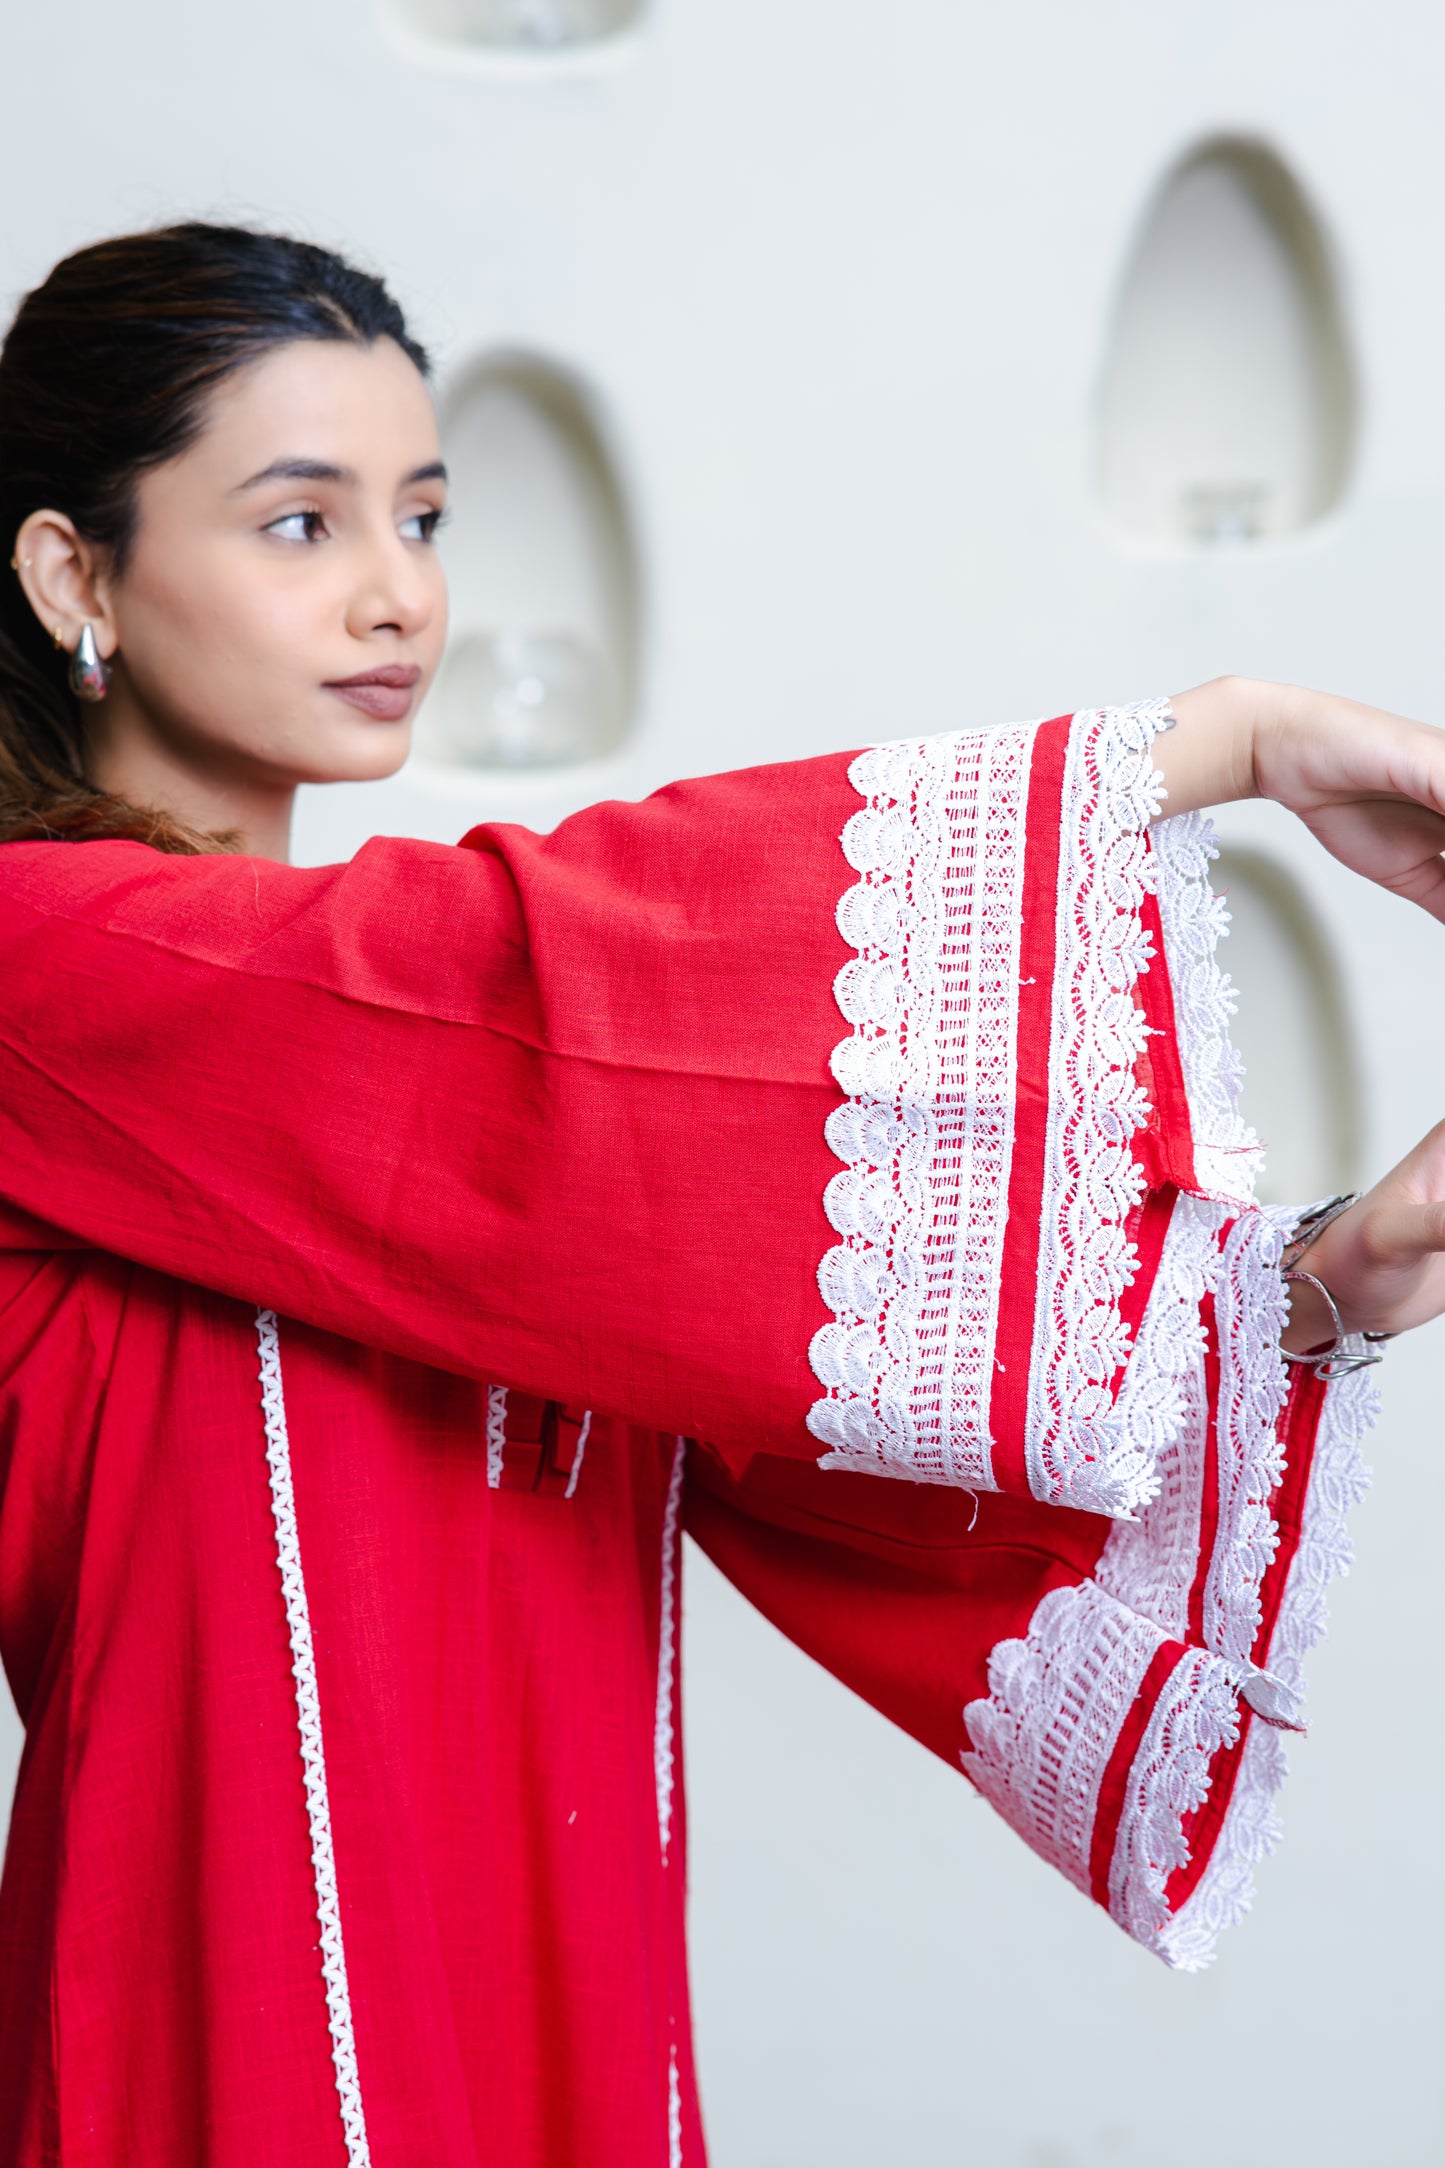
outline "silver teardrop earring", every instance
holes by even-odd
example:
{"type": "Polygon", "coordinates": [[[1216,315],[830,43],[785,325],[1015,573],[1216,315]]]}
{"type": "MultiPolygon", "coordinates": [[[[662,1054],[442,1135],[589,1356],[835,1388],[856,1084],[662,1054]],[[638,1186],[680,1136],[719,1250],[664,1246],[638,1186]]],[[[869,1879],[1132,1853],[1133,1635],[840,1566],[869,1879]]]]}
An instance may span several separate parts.
{"type": "Polygon", "coordinates": [[[91,623],[86,620],[71,659],[69,671],[70,688],[79,700],[93,703],[103,700],[109,690],[110,668],[99,656],[91,623]]]}

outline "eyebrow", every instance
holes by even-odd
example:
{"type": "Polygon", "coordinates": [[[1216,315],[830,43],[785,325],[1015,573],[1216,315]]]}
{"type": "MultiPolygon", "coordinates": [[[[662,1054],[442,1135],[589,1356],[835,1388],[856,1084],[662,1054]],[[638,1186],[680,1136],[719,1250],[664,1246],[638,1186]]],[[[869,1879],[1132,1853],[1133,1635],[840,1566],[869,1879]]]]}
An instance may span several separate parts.
{"type": "MultiPolygon", "coordinates": [[[[301,457],[281,457],[236,486],[231,494],[241,494],[266,484],[282,480],[327,482],[349,487],[358,487],[360,479],[355,470],[329,462],[301,457]]],[[[448,481],[447,470],[443,461],[437,460],[417,468],[403,478],[401,487],[407,487],[431,480],[448,481]]]]}

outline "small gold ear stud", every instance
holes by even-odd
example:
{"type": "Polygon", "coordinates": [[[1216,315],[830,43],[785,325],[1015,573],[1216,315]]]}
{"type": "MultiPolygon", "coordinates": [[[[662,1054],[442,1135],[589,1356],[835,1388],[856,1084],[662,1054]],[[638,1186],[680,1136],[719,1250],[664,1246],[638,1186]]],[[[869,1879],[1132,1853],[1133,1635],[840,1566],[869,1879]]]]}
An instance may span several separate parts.
{"type": "Polygon", "coordinates": [[[64,648],[63,626],[57,623],[53,632],[53,644],[58,649],[64,648]]]}
{"type": "Polygon", "coordinates": [[[29,568],[33,560],[28,556],[22,560],[18,559],[16,554],[12,553],[10,561],[11,569],[17,571],[29,568]]]}

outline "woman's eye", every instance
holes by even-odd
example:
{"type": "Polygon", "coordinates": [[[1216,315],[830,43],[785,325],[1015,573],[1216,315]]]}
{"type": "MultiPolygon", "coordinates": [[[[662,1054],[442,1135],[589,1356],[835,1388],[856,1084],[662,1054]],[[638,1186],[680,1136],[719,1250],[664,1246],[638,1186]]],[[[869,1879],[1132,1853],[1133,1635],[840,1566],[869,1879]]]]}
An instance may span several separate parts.
{"type": "Polygon", "coordinates": [[[315,509],[291,513],[271,523],[263,530],[289,542],[307,543],[319,540],[325,531],[323,514],[315,509]]]}
{"type": "Polygon", "coordinates": [[[444,524],[446,515],[437,507],[410,516],[401,522],[399,530],[404,539],[429,543],[433,540],[440,526],[444,524]]]}

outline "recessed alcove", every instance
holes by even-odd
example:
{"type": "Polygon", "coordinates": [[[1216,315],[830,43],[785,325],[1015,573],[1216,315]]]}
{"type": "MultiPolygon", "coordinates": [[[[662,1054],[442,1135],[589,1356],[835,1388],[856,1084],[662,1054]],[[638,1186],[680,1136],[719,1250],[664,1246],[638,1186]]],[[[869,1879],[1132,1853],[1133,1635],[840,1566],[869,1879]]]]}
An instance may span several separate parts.
{"type": "Polygon", "coordinates": [[[504,55],[561,53],[605,42],[634,27],[643,13],[643,0],[398,0],[399,12],[408,25],[431,39],[459,48],[504,55]]]}
{"type": "Polygon", "coordinates": [[[1140,537],[1208,545],[1280,535],[1310,524],[1337,503],[1347,479],[1355,428],[1354,378],[1330,250],[1318,216],[1276,153],[1256,142],[1221,138],[1199,147],[1169,174],[1146,215],[1116,305],[1099,398],[1097,480],[1111,519],[1140,537]]]}
{"type": "Polygon", "coordinates": [[[571,374],[533,357],[508,355],[487,359],[465,375],[443,407],[442,435],[451,478],[452,517],[442,542],[451,590],[451,638],[438,680],[420,720],[417,751],[424,759],[483,769],[544,768],[603,757],[625,738],[636,704],[639,637],[639,578],[632,526],[619,476],[592,401],[571,374]]]}
{"type": "Polygon", "coordinates": [[[1266,1162],[1259,1190],[1262,1202],[1304,1204],[1357,1185],[1362,1125],[1362,1082],[1340,971],[1327,935],[1301,886],[1284,867],[1265,852],[1230,847],[1221,853],[1214,884],[1226,897],[1232,927],[1218,954],[1240,997],[1230,1033],[1246,1071],[1240,1110],[1265,1144],[1266,1162]]]}

